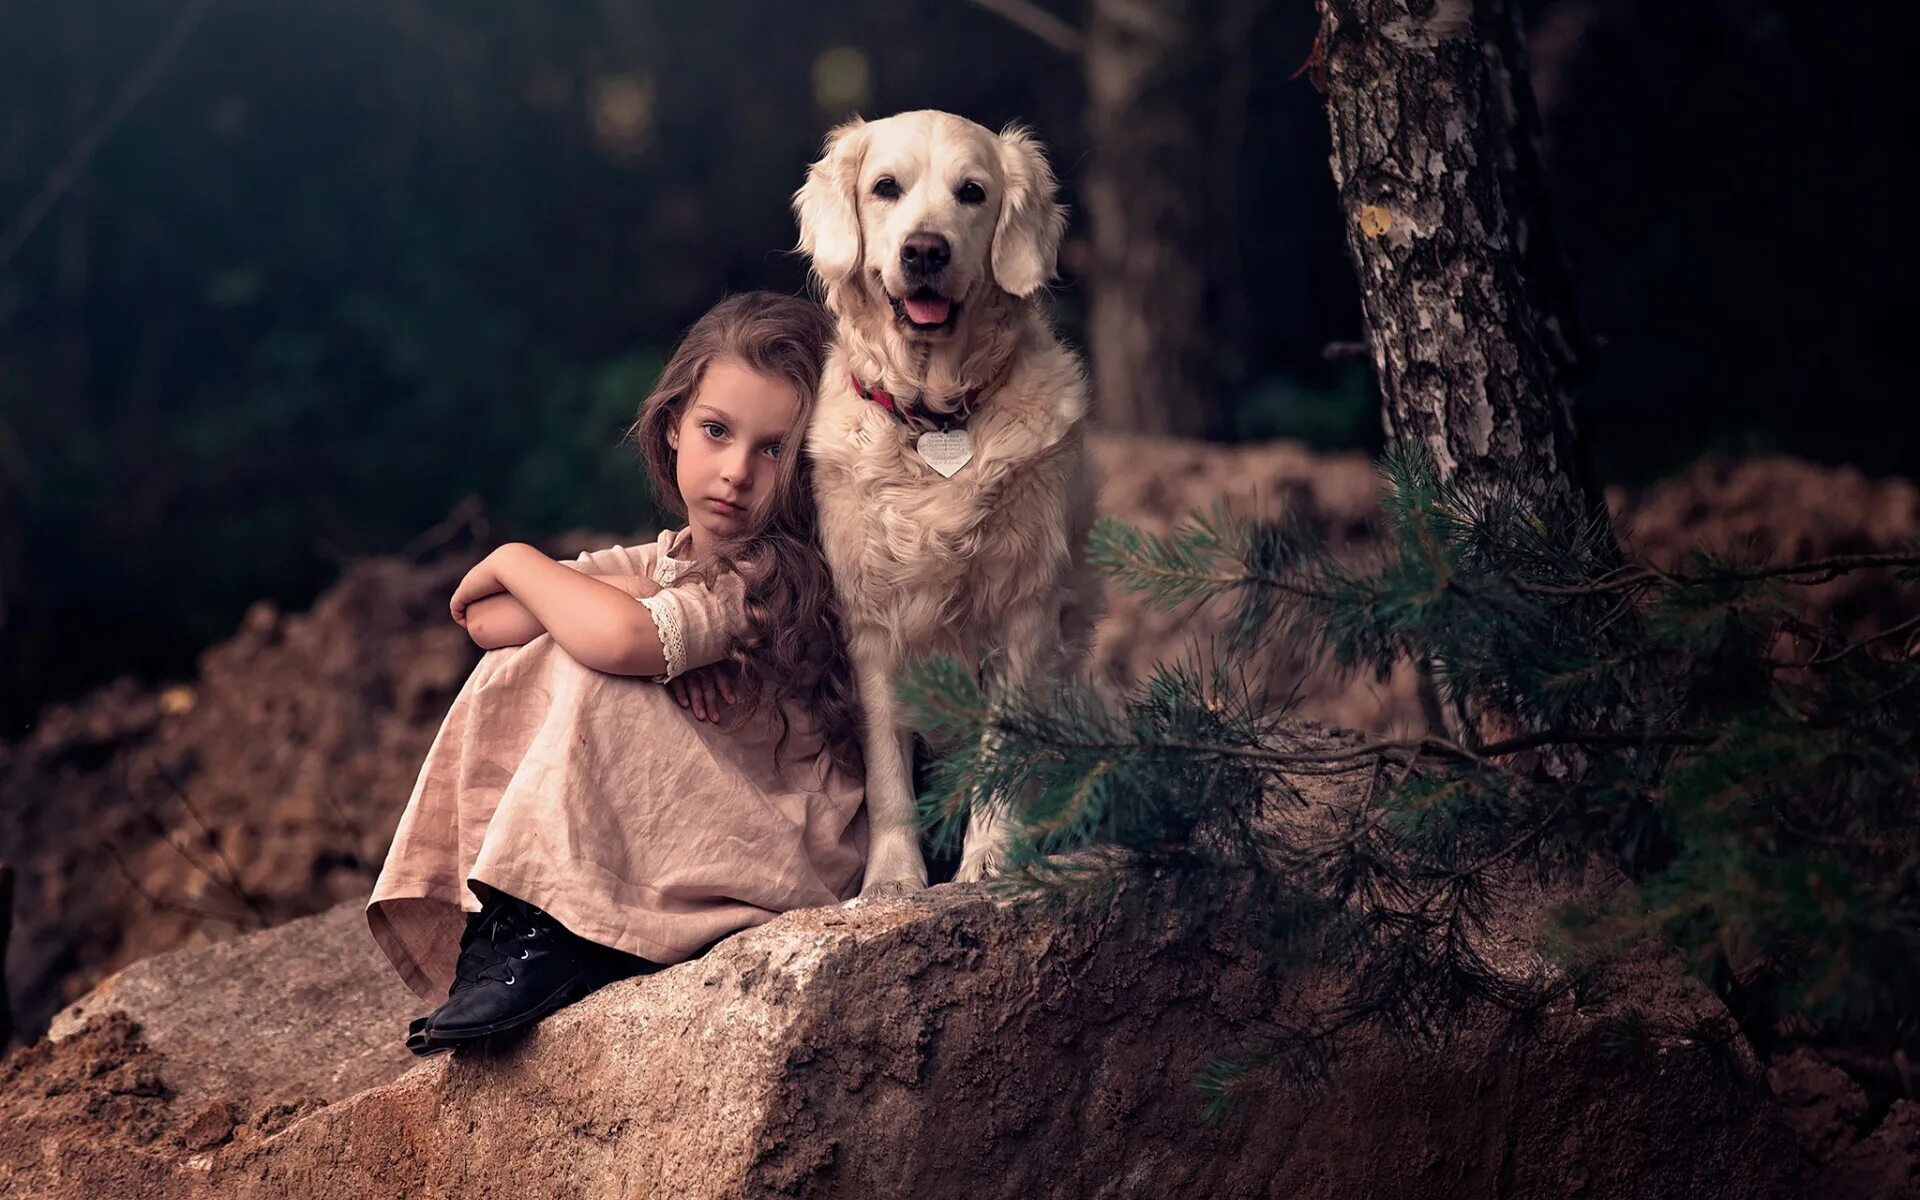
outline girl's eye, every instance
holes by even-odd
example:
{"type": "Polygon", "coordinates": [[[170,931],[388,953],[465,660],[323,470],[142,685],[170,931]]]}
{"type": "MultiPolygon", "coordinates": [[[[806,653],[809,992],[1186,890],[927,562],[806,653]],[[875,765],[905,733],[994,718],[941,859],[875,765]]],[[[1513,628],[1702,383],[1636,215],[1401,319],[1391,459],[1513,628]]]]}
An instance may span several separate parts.
{"type": "Polygon", "coordinates": [[[781,456],[782,449],[779,444],[772,444],[765,448],[766,453],[771,457],[776,459],[781,456]]]}
{"type": "Polygon", "coordinates": [[[975,181],[967,181],[956,191],[956,198],[961,204],[974,205],[984,203],[986,196],[983,187],[975,181]]]}
{"type": "Polygon", "coordinates": [[[873,195],[882,199],[897,199],[901,194],[899,186],[891,176],[882,176],[873,183],[871,191],[873,195]]]}
{"type": "Polygon", "coordinates": [[[702,422],[702,428],[708,435],[717,439],[724,436],[726,432],[724,426],[714,422],[702,422]]]}

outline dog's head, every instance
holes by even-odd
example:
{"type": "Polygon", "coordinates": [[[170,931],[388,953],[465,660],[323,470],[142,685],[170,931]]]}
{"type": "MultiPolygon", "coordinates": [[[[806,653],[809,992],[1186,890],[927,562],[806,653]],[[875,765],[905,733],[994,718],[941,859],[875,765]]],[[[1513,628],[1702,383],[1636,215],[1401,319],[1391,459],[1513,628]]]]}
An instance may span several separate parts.
{"type": "Polygon", "coordinates": [[[822,158],[813,164],[793,201],[800,228],[799,249],[808,255],[831,300],[843,284],[889,306],[899,330],[912,340],[938,340],[951,336],[964,318],[968,304],[994,288],[1020,299],[1032,295],[1052,278],[1066,215],[1055,199],[1057,182],[1039,144],[1025,130],[1012,127],[999,135],[973,122],[939,111],[917,111],[870,122],[856,120],[830,131],[822,158]]]}

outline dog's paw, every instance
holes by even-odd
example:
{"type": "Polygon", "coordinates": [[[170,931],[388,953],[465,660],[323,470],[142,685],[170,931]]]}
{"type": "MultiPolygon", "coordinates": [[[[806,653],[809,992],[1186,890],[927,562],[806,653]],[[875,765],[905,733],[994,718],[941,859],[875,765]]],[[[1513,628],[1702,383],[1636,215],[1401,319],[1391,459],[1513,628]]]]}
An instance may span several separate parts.
{"type": "Polygon", "coordinates": [[[976,812],[965,839],[961,860],[953,882],[964,883],[980,882],[1001,874],[1006,865],[1009,848],[1008,828],[1003,819],[995,817],[989,812],[976,812]]]}
{"type": "Polygon", "coordinates": [[[916,838],[911,836],[876,837],[871,845],[859,899],[904,895],[924,889],[928,886],[927,869],[916,838]]]}
{"type": "Polygon", "coordinates": [[[965,855],[953,879],[957,883],[968,883],[979,882],[999,874],[1002,865],[998,854],[965,855]]]}
{"type": "Polygon", "coordinates": [[[926,883],[909,880],[882,880],[868,883],[854,899],[842,902],[841,907],[847,909],[862,907],[867,903],[907,897],[926,889],[926,883]]]}

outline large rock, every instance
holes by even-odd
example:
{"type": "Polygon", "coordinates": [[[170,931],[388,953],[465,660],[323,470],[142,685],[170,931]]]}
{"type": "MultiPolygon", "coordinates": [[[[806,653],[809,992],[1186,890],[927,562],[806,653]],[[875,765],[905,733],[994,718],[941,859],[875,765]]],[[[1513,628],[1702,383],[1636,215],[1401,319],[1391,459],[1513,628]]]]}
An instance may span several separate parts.
{"type": "Polygon", "coordinates": [[[314,1100],[333,1102],[396,1078],[416,1061],[400,1040],[407,1020],[426,1007],[402,985],[369,934],[361,900],[263,932],[202,948],[171,952],[126,967],[54,1018],[48,1036],[59,1043],[109,1013],[123,1014],[140,1028],[140,1039],[165,1059],[164,1075],[175,1102],[187,1111],[203,1111],[209,1104],[234,1103],[243,1110],[314,1100]]]}
{"type": "Polygon", "coordinates": [[[406,1020],[423,1006],[404,988],[371,941],[360,901],[240,939],[163,955],[127,967],[54,1019],[50,1038],[21,1049],[0,1063],[0,1196],[83,1200],[192,1194],[202,1177],[181,1171],[181,1161],[190,1154],[267,1137],[314,1109],[392,1080],[416,1063],[400,1043],[406,1020]]]}
{"type": "MultiPolygon", "coordinates": [[[[1203,1119],[1194,1070],[1237,1046],[1272,1003],[1242,931],[1203,912],[1168,922],[1161,884],[1146,879],[1113,896],[1086,895],[1054,910],[992,896],[982,885],[941,887],[908,899],[792,914],[728,940],[700,960],[610,987],[547,1020],[511,1047],[425,1061],[397,1079],[308,1113],[276,1133],[215,1145],[194,1131],[148,1135],[142,1195],[367,1198],[510,1194],[527,1197],[1258,1197],[1452,1200],[1465,1196],[1730,1199],[1773,1195],[1792,1151],[1749,1054],[1680,1039],[1623,1052],[1612,1007],[1551,1012],[1528,1040],[1498,1022],[1481,1024],[1441,1051],[1417,1055],[1379,1038],[1354,1045],[1323,1094],[1306,1098],[1267,1086],[1219,1123],[1203,1119]],[[159,1146],[177,1147],[161,1184],[149,1169],[159,1146]]],[[[198,1079],[256,1080],[261,1059],[328,1079],[318,1050],[358,1057],[354,1041],[315,1042],[314,1028],[363,1020],[372,1039],[394,1039],[393,1012],[355,1003],[356,989],[312,998],[324,1011],[305,1014],[297,988],[266,996],[257,1037],[223,1059],[214,1041],[156,1031],[158,1044],[193,1048],[198,1079]]],[[[268,978],[253,962],[306,955],[324,932],[358,935],[340,916],[170,959],[166,986],[193,992],[232,978],[268,978]]],[[[1634,980],[1630,993],[1678,1023],[1715,1009],[1711,997],[1670,971],[1634,980]]],[[[88,1196],[20,1177],[24,1195],[88,1196]]],[[[120,1001],[117,1012],[144,1011],[165,1024],[185,1013],[120,1001]]],[[[399,987],[375,970],[368,987],[399,987]]]]}
{"type": "MultiPolygon", "coordinates": [[[[792,914],[728,940],[700,960],[604,989],[505,1047],[407,1065],[395,1043],[413,1003],[368,945],[357,906],[125,971],[58,1022],[62,1040],[21,1053],[54,1056],[0,1085],[6,1194],[94,1199],[122,1183],[149,1197],[661,1196],[666,1197],[1354,1197],[1450,1200],[1459,1196],[1730,1199],[1774,1195],[1793,1152],[1749,1053],[1677,1038],[1623,1052],[1612,1007],[1550,1012],[1526,1039],[1501,1022],[1483,1022],[1442,1050],[1418,1055],[1377,1037],[1353,1045],[1320,1096],[1257,1088],[1222,1122],[1204,1120],[1193,1072],[1238,1045],[1273,1004],[1244,932],[1203,911],[1169,922],[1163,884],[1144,879],[1113,895],[1086,894],[1055,909],[995,896],[981,885],[940,887],[908,899],[792,914]],[[347,1096],[352,1081],[391,1080],[347,1096]]],[[[1672,971],[1639,963],[1625,995],[1677,1025],[1717,1011],[1711,997],[1672,971]]]]}

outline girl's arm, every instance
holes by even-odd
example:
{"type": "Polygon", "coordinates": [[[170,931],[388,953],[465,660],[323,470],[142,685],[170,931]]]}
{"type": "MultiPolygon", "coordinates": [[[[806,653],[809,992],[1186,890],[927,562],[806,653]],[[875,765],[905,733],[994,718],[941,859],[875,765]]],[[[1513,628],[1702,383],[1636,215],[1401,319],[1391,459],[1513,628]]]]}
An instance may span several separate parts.
{"type": "MultiPolygon", "coordinates": [[[[508,592],[502,591],[471,602],[466,611],[464,627],[475,644],[485,650],[524,645],[548,631],[520,600],[508,592]]],[[[657,594],[661,586],[650,577],[634,575],[595,576],[635,598],[657,594]]],[[[578,565],[564,561],[563,566],[578,570],[578,565]]]]}
{"type": "Polygon", "coordinates": [[[530,545],[513,542],[494,551],[464,577],[449,605],[454,620],[466,627],[473,603],[505,591],[573,658],[592,669],[623,675],[659,675],[667,670],[666,658],[653,618],[628,590],[552,560],[530,545]]]}
{"type": "Polygon", "coordinates": [[[463,625],[473,642],[484,650],[523,645],[544,633],[544,629],[523,604],[505,591],[473,601],[468,607],[463,625]]]}

